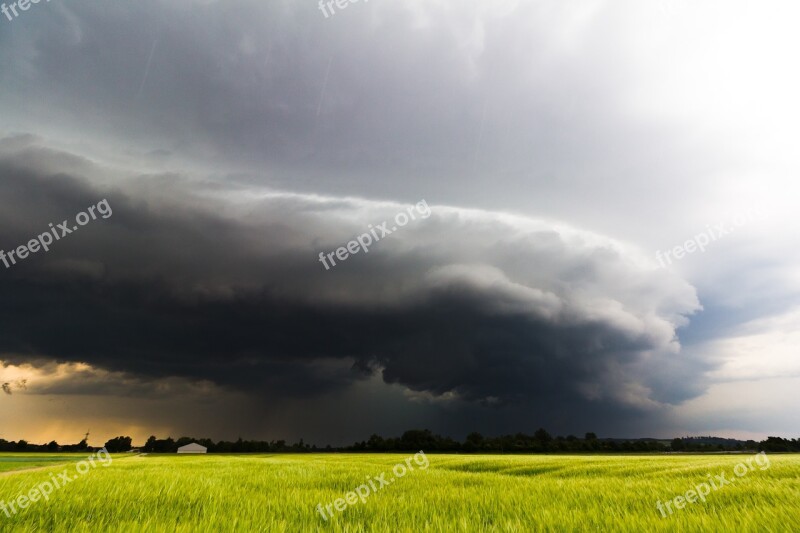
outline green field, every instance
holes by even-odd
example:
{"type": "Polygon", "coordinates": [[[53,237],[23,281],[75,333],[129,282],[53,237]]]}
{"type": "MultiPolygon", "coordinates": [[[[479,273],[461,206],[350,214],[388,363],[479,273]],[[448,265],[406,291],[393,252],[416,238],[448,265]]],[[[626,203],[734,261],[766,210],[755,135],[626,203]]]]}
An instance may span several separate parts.
{"type": "Polygon", "coordinates": [[[54,465],[63,463],[76,462],[84,458],[86,455],[66,454],[55,453],[53,454],[31,453],[0,453],[0,473],[54,465]]]}
{"type": "MultiPolygon", "coordinates": [[[[74,455],[46,456],[70,462],[42,469],[0,473],[0,500],[11,501],[65,469],[77,479],[9,518],[0,511],[0,531],[150,531],[154,532],[179,531],[560,531],[800,531],[800,455],[770,455],[768,468],[756,467],[737,479],[733,467],[754,455],[544,456],[489,456],[427,455],[427,470],[411,460],[414,469],[380,489],[375,479],[385,473],[386,482],[395,475],[391,469],[411,455],[358,455],[266,455],[142,456],[116,455],[108,466],[99,466],[78,477],[74,455]],[[670,500],[723,471],[734,482],[665,518],[656,510],[656,501],[670,500]],[[365,483],[371,478],[377,490],[326,521],[314,507],[330,504],[365,483]]],[[[0,455],[0,465],[11,464],[11,459],[29,460],[28,466],[42,466],[34,455],[0,455]]]]}

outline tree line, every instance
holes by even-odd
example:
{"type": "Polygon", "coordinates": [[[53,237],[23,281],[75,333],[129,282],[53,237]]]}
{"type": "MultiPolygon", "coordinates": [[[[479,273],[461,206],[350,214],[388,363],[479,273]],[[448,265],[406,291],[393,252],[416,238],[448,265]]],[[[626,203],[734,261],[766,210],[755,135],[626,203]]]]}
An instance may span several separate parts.
{"type": "MultiPolygon", "coordinates": [[[[463,442],[435,434],[428,430],[408,430],[399,437],[384,437],[374,434],[366,440],[342,447],[326,446],[322,448],[304,443],[303,439],[293,444],[288,444],[285,440],[263,441],[244,440],[240,438],[236,441],[216,441],[206,438],[181,437],[176,440],[171,438],[161,439],[151,436],[141,448],[134,448],[131,437],[125,436],[116,437],[106,442],[104,447],[110,452],[127,452],[135,449],[148,453],[175,453],[179,447],[194,442],[204,445],[210,453],[288,453],[329,452],[411,452],[415,451],[461,453],[591,453],[676,452],[758,451],[777,452],[800,452],[800,439],[787,439],[772,436],[761,442],[711,437],[688,437],[669,440],[647,439],[622,439],[600,438],[594,433],[587,433],[581,438],[572,435],[555,437],[542,428],[530,435],[521,433],[496,437],[487,437],[475,432],[468,435],[463,442]]],[[[54,441],[44,445],[31,444],[23,440],[11,442],[0,439],[0,451],[9,452],[21,451],[30,452],[80,452],[91,449],[85,439],[74,445],[60,445],[54,441]]]]}

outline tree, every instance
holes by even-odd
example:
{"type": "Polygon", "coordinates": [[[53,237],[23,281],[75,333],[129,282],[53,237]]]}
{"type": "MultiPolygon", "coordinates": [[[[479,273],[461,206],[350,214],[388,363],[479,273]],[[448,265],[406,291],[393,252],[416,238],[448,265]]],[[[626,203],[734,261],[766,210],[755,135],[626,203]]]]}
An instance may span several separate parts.
{"type": "Polygon", "coordinates": [[[436,449],[436,440],[430,430],[408,430],[400,437],[400,446],[402,450],[407,451],[430,450],[436,449]]]}
{"type": "Polygon", "coordinates": [[[383,438],[376,434],[370,436],[367,442],[367,449],[374,451],[382,451],[385,447],[385,442],[383,438]]]}
{"type": "Polygon", "coordinates": [[[154,436],[148,437],[148,439],[144,447],[144,451],[150,453],[174,453],[178,450],[175,442],[171,437],[166,439],[158,439],[154,436]]]}
{"type": "Polygon", "coordinates": [[[595,433],[591,432],[587,432],[585,435],[585,440],[590,441],[597,440],[597,436],[595,433]]]}
{"type": "Polygon", "coordinates": [[[156,453],[174,453],[177,451],[177,447],[174,441],[170,436],[166,439],[162,440],[156,440],[156,453]]]}
{"type": "Polygon", "coordinates": [[[123,436],[113,438],[105,443],[105,447],[108,452],[114,453],[118,453],[130,451],[132,447],[131,445],[132,441],[131,437],[123,436]]]}
{"type": "Polygon", "coordinates": [[[175,443],[176,448],[177,447],[181,447],[191,443],[196,442],[196,440],[192,438],[188,437],[180,437],[175,443]]]}
{"type": "Polygon", "coordinates": [[[476,447],[480,447],[483,443],[484,439],[483,435],[477,432],[473,432],[466,436],[466,442],[470,443],[476,447]]]}
{"type": "Polygon", "coordinates": [[[539,428],[534,434],[534,439],[543,443],[547,443],[552,440],[552,436],[543,428],[539,428]]]}
{"type": "Polygon", "coordinates": [[[479,450],[483,447],[484,441],[483,435],[477,432],[473,432],[467,435],[463,448],[466,452],[473,452],[479,450]]]}

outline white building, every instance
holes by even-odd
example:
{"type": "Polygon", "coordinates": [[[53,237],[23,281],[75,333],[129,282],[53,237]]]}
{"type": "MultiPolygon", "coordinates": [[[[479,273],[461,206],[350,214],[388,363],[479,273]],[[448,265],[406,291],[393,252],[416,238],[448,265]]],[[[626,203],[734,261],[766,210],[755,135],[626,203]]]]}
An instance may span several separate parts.
{"type": "Polygon", "coordinates": [[[185,445],[178,448],[177,453],[181,454],[182,453],[191,453],[202,454],[207,453],[207,448],[199,444],[195,443],[192,443],[185,445]]]}

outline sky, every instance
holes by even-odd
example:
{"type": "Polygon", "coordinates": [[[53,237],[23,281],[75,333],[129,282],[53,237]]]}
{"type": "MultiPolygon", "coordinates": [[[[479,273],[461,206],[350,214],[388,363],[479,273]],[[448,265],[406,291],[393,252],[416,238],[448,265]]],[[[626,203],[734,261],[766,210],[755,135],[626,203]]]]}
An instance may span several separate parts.
{"type": "Polygon", "coordinates": [[[326,5],[311,1],[197,0],[97,2],[53,0],[0,17],[0,243],[8,261],[0,274],[0,439],[76,443],[89,429],[93,446],[117,435],[227,439],[297,440],[334,446],[423,427],[458,439],[473,431],[494,435],[547,429],[552,433],[626,438],[701,435],[762,439],[769,435],[798,437],[800,290],[797,200],[800,75],[794,66],[800,38],[794,26],[800,7],[789,1],[575,0],[378,0],[326,5]]]}

